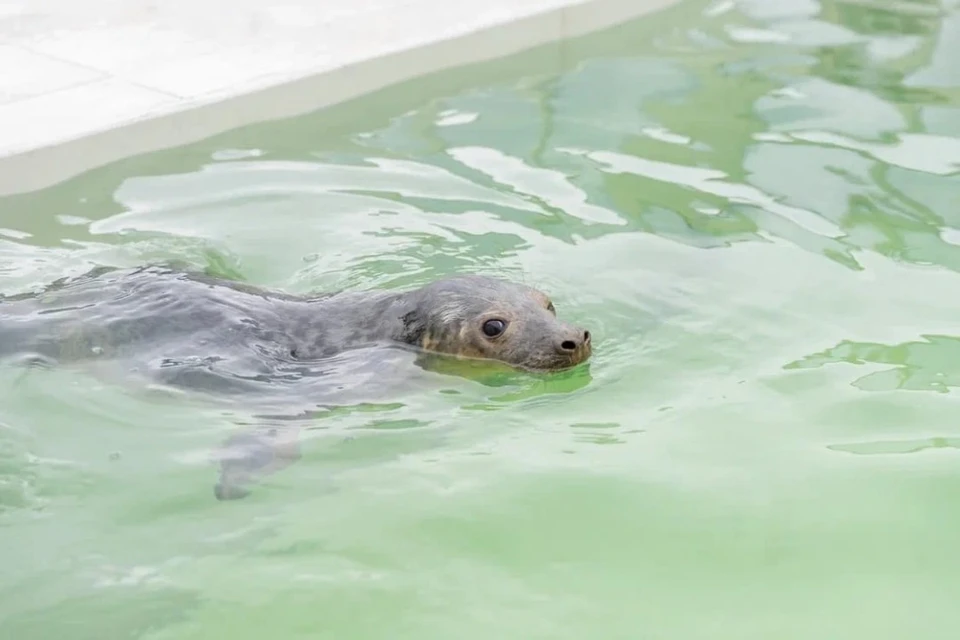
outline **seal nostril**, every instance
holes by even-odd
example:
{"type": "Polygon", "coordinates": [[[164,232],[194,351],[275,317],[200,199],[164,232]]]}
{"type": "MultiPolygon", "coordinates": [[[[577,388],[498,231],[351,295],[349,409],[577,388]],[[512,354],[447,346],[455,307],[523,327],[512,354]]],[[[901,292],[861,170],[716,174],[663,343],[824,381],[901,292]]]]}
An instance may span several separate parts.
{"type": "Polygon", "coordinates": [[[591,339],[591,335],[589,331],[585,331],[584,334],[583,338],[585,343],[589,343],[591,339]]]}
{"type": "Polygon", "coordinates": [[[566,340],[561,343],[561,348],[566,351],[574,351],[577,346],[575,342],[570,340],[566,340]]]}

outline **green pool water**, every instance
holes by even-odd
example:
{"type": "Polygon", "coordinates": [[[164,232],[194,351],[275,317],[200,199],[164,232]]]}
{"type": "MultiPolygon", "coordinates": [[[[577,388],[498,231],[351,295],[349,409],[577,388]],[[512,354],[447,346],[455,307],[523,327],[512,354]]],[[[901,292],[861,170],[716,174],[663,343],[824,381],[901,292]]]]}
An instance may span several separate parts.
{"type": "Polygon", "coordinates": [[[460,271],[492,273],[534,284],[551,293],[560,315],[591,328],[596,352],[589,367],[564,376],[479,379],[398,365],[393,382],[365,379],[374,400],[316,416],[303,438],[304,458],[240,502],[216,502],[209,452],[250,415],[244,408],[171,395],[90,368],[0,369],[0,638],[13,640],[427,638],[766,640],[951,639],[960,634],[960,565],[953,542],[960,527],[960,402],[960,10],[956,1],[743,0],[735,3],[690,1],[615,30],[411,82],[314,115],[242,129],[191,146],[119,162],[41,192],[0,200],[0,293],[22,292],[99,265],[127,266],[173,260],[284,291],[410,286],[460,271]]]}

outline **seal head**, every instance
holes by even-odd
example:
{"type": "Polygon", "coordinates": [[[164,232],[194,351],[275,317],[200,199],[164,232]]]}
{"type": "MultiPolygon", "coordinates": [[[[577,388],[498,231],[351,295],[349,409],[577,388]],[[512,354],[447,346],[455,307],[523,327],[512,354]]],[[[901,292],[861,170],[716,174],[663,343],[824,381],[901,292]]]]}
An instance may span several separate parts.
{"type": "Polygon", "coordinates": [[[466,275],[440,280],[411,293],[414,309],[404,316],[404,341],[430,351],[455,355],[460,357],[496,360],[518,368],[533,371],[552,371],[566,369],[587,361],[592,353],[590,331],[558,319],[554,305],[546,294],[532,287],[495,278],[475,275],[466,275]]]}

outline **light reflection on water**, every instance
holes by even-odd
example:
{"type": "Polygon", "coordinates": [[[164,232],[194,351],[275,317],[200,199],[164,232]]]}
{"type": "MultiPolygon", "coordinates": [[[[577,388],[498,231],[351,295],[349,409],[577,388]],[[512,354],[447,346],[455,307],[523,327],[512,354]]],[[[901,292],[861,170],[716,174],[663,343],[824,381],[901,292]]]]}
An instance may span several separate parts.
{"type": "MultiPolygon", "coordinates": [[[[6,572],[0,580],[0,629],[5,637],[52,637],[76,623],[93,637],[195,638],[323,635],[473,637],[787,637],[953,637],[957,563],[942,552],[955,530],[958,305],[960,132],[960,8],[944,1],[695,1],[608,33],[536,53],[400,87],[323,114],[251,127],[182,149],[119,163],[43,192],[0,201],[0,293],[20,292],[97,264],[133,265],[171,258],[257,284],[293,290],[410,286],[459,271],[492,271],[550,291],[560,314],[589,326],[597,341],[589,372],[544,379],[425,371],[403,358],[372,376],[341,374],[360,391],[329,412],[306,413],[305,459],[244,503],[227,510],[212,501],[206,452],[249,415],[248,408],[145,393],[137,384],[81,371],[0,371],[0,540],[6,572]]],[[[283,407],[295,415],[316,398],[300,398],[283,407]]]]}

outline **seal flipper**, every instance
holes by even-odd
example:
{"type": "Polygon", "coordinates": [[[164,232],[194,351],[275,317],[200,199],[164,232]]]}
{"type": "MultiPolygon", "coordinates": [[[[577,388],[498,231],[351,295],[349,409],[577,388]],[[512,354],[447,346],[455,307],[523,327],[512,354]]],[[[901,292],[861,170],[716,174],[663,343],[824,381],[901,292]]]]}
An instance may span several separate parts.
{"type": "Polygon", "coordinates": [[[250,486],[259,480],[292,464],[301,457],[298,438],[300,429],[289,428],[281,429],[271,428],[267,430],[257,429],[235,434],[226,440],[223,446],[224,451],[220,458],[220,476],[214,487],[214,495],[220,501],[246,498],[251,492],[250,486]]]}

